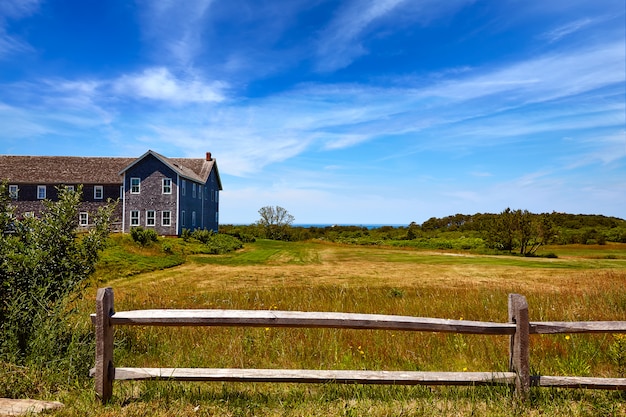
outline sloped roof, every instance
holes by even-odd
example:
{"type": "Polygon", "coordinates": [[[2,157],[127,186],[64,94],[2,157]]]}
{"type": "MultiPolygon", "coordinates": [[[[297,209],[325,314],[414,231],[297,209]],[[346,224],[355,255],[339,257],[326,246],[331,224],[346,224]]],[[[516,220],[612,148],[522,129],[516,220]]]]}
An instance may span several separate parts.
{"type": "Polygon", "coordinates": [[[198,158],[167,158],[153,151],[149,151],[138,158],[110,157],[80,157],[58,156],[24,156],[0,155],[0,181],[6,180],[10,183],[29,184],[121,184],[124,172],[150,154],[155,156],[183,177],[199,182],[206,182],[212,170],[216,170],[219,189],[222,189],[217,166],[214,159],[209,160],[198,158]]]}
{"type": "Polygon", "coordinates": [[[39,156],[22,156],[0,155],[0,180],[6,180],[10,183],[43,184],[121,184],[121,178],[118,173],[120,169],[132,162],[136,158],[100,157],[39,156]]]}
{"type": "Polygon", "coordinates": [[[134,160],[127,166],[122,169],[119,173],[121,175],[126,171],[145,158],[146,156],[151,155],[158,159],[167,166],[173,170],[182,177],[197,182],[204,183],[207,181],[212,170],[215,168],[220,191],[222,189],[221,182],[215,161],[215,159],[185,158],[168,158],[156,152],[149,150],[145,154],[134,160]]]}

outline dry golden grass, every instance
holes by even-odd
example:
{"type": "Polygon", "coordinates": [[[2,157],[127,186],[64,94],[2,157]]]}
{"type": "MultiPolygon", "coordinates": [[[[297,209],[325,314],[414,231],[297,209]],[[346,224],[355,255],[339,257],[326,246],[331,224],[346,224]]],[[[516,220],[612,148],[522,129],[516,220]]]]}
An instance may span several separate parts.
{"type": "MultiPolygon", "coordinates": [[[[217,308],[363,312],[474,320],[507,321],[507,293],[524,293],[529,300],[531,320],[626,320],[626,270],[623,259],[607,260],[598,255],[548,259],[474,255],[305,243],[284,244],[260,242],[234,255],[190,257],[183,266],[124,278],[111,277],[106,284],[114,288],[117,310],[152,308],[217,308]],[[265,250],[266,256],[256,257],[265,250]]],[[[336,369],[392,369],[444,371],[498,371],[507,369],[508,337],[425,333],[318,329],[171,328],[129,327],[117,330],[116,363],[120,366],[188,366],[336,369]]],[[[258,384],[177,384],[159,383],[116,383],[115,406],[83,414],[102,416],[149,415],[260,415],[265,416],[402,415],[545,415],[566,416],[625,415],[625,398],[612,392],[533,390],[532,404],[516,405],[506,388],[365,387],[361,386],[258,384]]],[[[610,335],[534,336],[531,340],[531,371],[545,375],[575,375],[616,376],[619,371],[609,355],[614,339],[610,335]]],[[[83,308],[92,311],[96,288],[90,290],[83,308]]],[[[66,415],[80,415],[80,400],[66,415]]]]}

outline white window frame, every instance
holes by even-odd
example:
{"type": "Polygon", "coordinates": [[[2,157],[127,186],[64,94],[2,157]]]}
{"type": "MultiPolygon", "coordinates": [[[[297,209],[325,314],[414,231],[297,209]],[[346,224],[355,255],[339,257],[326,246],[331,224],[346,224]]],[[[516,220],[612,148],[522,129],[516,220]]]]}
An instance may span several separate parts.
{"type": "Polygon", "coordinates": [[[130,225],[131,227],[136,226],[140,226],[140,211],[138,210],[131,210],[130,213],[130,225]]]}
{"type": "Polygon", "coordinates": [[[186,180],[184,179],[182,179],[181,184],[181,195],[184,196],[186,195],[186,180]]]}
{"type": "Polygon", "coordinates": [[[167,210],[161,212],[161,225],[165,227],[169,227],[172,225],[171,218],[171,211],[167,210]]]}
{"type": "Polygon", "coordinates": [[[9,185],[9,195],[12,200],[18,200],[19,194],[19,189],[18,185],[9,185]]]}
{"type": "Polygon", "coordinates": [[[66,185],[66,190],[72,192],[76,191],[75,190],[75,186],[73,185],[66,185]]]}
{"type": "Polygon", "coordinates": [[[37,199],[41,200],[46,199],[46,193],[47,187],[44,185],[38,185],[37,188],[37,199]]]}
{"type": "Polygon", "coordinates": [[[82,226],[88,226],[89,224],[89,216],[88,212],[80,212],[79,215],[79,225],[82,226]]]}
{"type": "Polygon", "coordinates": [[[146,227],[152,227],[156,226],[156,214],[155,210],[146,210],[146,219],[145,223],[146,227]]]}
{"type": "Polygon", "coordinates": [[[120,200],[123,200],[124,198],[124,186],[122,186],[124,185],[120,186],[120,200]]]}
{"type": "Polygon", "coordinates": [[[197,189],[196,183],[192,183],[192,198],[196,198],[196,187],[197,189]]]}
{"type": "Polygon", "coordinates": [[[102,185],[98,185],[94,186],[94,199],[97,200],[102,200],[104,196],[104,190],[102,185]]]}
{"type": "Polygon", "coordinates": [[[137,177],[131,177],[130,180],[130,190],[131,194],[140,194],[141,184],[141,179],[137,177]],[[133,183],[136,182],[136,184],[133,183]]]}
{"type": "Polygon", "coordinates": [[[162,194],[171,194],[172,192],[172,179],[170,178],[163,178],[162,181],[162,194]]]}

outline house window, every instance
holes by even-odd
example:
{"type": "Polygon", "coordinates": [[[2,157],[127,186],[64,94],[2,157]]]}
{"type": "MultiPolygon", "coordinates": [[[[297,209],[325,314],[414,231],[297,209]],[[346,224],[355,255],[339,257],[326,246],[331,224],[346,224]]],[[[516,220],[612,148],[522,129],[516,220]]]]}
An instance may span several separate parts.
{"type": "Polygon", "coordinates": [[[185,221],[186,216],[186,212],[183,210],[181,213],[181,222],[182,226],[186,226],[186,219],[185,221]]]}
{"type": "Polygon", "coordinates": [[[196,183],[192,183],[192,198],[196,198],[196,183]]]}
{"type": "Polygon", "coordinates": [[[183,179],[181,185],[181,195],[184,196],[186,195],[186,180],[183,179]]]}
{"type": "Polygon", "coordinates": [[[98,186],[94,186],[94,199],[101,200],[99,199],[103,199],[103,186],[99,185],[98,186]]]}
{"type": "Polygon", "coordinates": [[[215,191],[215,201],[218,202],[219,192],[217,191],[215,191]]]}
{"type": "Polygon", "coordinates": [[[37,190],[37,198],[40,199],[46,199],[46,186],[44,185],[38,185],[37,190]]]}
{"type": "Polygon", "coordinates": [[[146,226],[155,226],[156,222],[156,218],[155,211],[153,210],[147,210],[146,213],[146,226]]]}
{"type": "Polygon", "coordinates": [[[162,226],[171,226],[171,212],[169,211],[162,211],[162,223],[161,221],[162,226]]]}
{"type": "Polygon", "coordinates": [[[19,190],[17,185],[9,185],[9,194],[11,199],[16,200],[18,199],[18,194],[19,190]]]}
{"type": "Polygon", "coordinates": [[[204,190],[205,201],[206,200],[208,200],[208,197],[209,193],[207,192],[207,188],[205,185],[204,190]]]}
{"type": "Polygon", "coordinates": [[[79,222],[80,226],[88,226],[89,222],[88,217],[88,212],[80,212],[79,215],[79,222]]]}
{"type": "Polygon", "coordinates": [[[140,224],[140,212],[137,210],[132,210],[130,213],[130,225],[133,226],[139,226],[140,224]]]}
{"type": "Polygon", "coordinates": [[[172,182],[171,178],[163,178],[162,183],[162,194],[171,194],[172,190],[172,182]]]}
{"type": "Polygon", "coordinates": [[[140,185],[141,181],[140,178],[133,177],[130,181],[131,187],[131,193],[134,194],[139,194],[140,192],[140,185]]]}
{"type": "Polygon", "coordinates": [[[123,200],[124,198],[124,186],[122,186],[124,185],[120,186],[120,200],[123,200]]]}
{"type": "Polygon", "coordinates": [[[202,187],[200,186],[198,186],[198,198],[201,199],[202,199],[202,187]]]}
{"type": "Polygon", "coordinates": [[[195,229],[196,223],[196,212],[194,211],[192,211],[192,227],[194,227],[195,229]]]}
{"type": "Polygon", "coordinates": [[[75,191],[75,187],[72,185],[67,185],[66,188],[66,190],[70,192],[74,192],[75,191]]]}

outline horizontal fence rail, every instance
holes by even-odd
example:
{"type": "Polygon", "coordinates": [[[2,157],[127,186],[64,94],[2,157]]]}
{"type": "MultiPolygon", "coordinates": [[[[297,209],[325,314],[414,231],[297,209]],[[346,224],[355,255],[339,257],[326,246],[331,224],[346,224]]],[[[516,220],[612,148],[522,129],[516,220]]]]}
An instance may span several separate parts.
{"type": "Polygon", "coordinates": [[[309,312],[266,310],[175,309],[114,312],[112,288],[100,288],[96,298],[96,313],[90,316],[96,328],[96,364],[91,373],[95,378],[96,392],[103,403],[111,399],[114,380],[154,380],[253,382],[341,383],[423,385],[513,385],[517,396],[523,399],[527,397],[531,386],[626,390],[626,378],[561,377],[557,376],[531,376],[529,362],[529,334],[588,333],[626,333],[626,321],[571,322],[528,322],[528,307],[525,297],[515,294],[509,294],[509,323],[503,323],[404,316],[330,312],[309,312]],[[420,331],[510,336],[509,372],[443,372],[335,370],[207,368],[135,368],[113,367],[113,328],[120,325],[163,326],[234,326],[259,327],[321,328],[420,331]]]}

